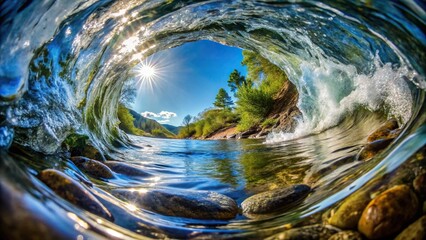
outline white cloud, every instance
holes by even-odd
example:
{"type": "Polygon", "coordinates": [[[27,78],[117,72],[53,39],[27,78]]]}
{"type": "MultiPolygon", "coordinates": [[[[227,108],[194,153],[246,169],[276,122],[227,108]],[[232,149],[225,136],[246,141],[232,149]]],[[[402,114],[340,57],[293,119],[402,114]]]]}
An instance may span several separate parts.
{"type": "Polygon", "coordinates": [[[144,117],[149,118],[157,118],[161,116],[157,114],[152,112],[144,111],[146,112],[143,112],[140,114],[144,117]]]}
{"type": "Polygon", "coordinates": [[[166,111],[162,111],[158,114],[162,117],[161,118],[165,119],[169,119],[173,117],[177,117],[177,114],[173,112],[166,111]]]}
{"type": "Polygon", "coordinates": [[[155,113],[147,111],[140,113],[143,117],[154,119],[158,121],[160,123],[165,123],[170,121],[169,119],[176,117],[177,117],[177,114],[173,112],[166,111],[162,111],[159,113],[155,113]]]}

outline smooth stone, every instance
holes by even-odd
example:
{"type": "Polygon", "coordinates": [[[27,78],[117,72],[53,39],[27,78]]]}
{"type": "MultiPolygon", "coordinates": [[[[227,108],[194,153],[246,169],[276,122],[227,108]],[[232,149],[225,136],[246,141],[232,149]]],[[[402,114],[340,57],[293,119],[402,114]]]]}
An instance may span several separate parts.
{"type": "Polygon", "coordinates": [[[426,215],[424,215],[416,221],[410,225],[398,235],[395,239],[396,240],[408,240],[406,239],[413,240],[421,240],[426,239],[426,215]]]}
{"type": "Polygon", "coordinates": [[[249,217],[256,217],[255,214],[268,214],[276,212],[292,205],[293,204],[298,202],[306,197],[310,193],[311,189],[308,185],[300,184],[288,187],[269,191],[257,194],[250,197],[243,201],[241,205],[242,206],[243,214],[249,217]]]}
{"type": "Polygon", "coordinates": [[[237,204],[234,200],[224,195],[215,192],[207,191],[195,191],[171,189],[117,189],[112,191],[112,194],[117,197],[130,202],[136,206],[146,210],[169,216],[183,217],[188,218],[199,219],[226,220],[234,218],[239,211],[237,204]]]}
{"type": "Polygon", "coordinates": [[[395,139],[391,138],[386,138],[388,139],[382,139],[376,140],[372,142],[365,145],[364,146],[359,155],[359,160],[368,160],[372,158],[387,147],[395,139]]]}
{"type": "Polygon", "coordinates": [[[38,178],[58,195],[68,201],[92,213],[112,221],[113,217],[106,207],[101,204],[94,196],[79,183],[73,179],[61,172],[57,170],[53,169],[44,170],[38,174],[38,178]]]}
{"type": "Polygon", "coordinates": [[[330,219],[329,222],[332,225],[342,229],[357,229],[358,223],[365,208],[371,200],[370,195],[368,191],[358,191],[346,198],[330,219]]]}
{"type": "Polygon", "coordinates": [[[419,203],[417,197],[407,185],[397,185],[387,190],[380,194],[370,202],[363,212],[358,225],[358,230],[370,239],[374,239],[387,238],[391,237],[397,233],[408,224],[409,224],[419,209],[419,203]]]}
{"type": "Polygon", "coordinates": [[[71,161],[79,168],[86,173],[92,176],[92,177],[99,178],[109,179],[114,178],[114,174],[109,167],[102,163],[98,161],[94,160],[84,157],[80,156],[75,156],[77,157],[71,157],[71,161]]]}
{"type": "Polygon", "coordinates": [[[113,161],[106,161],[105,163],[112,171],[130,176],[150,177],[152,175],[142,170],[135,166],[121,162],[113,161]]]}
{"type": "Polygon", "coordinates": [[[313,225],[297,228],[291,229],[275,235],[266,239],[270,239],[301,240],[314,240],[327,239],[329,238],[338,231],[337,229],[331,226],[330,226],[318,224],[317,225],[313,225]]]}
{"type": "Polygon", "coordinates": [[[362,240],[364,239],[362,235],[358,232],[354,231],[341,231],[331,236],[328,240],[362,240]]]}
{"type": "Polygon", "coordinates": [[[368,143],[373,142],[380,139],[388,138],[392,131],[397,129],[398,127],[398,122],[395,120],[397,119],[391,119],[389,120],[377,129],[368,136],[367,141],[368,143]]]}

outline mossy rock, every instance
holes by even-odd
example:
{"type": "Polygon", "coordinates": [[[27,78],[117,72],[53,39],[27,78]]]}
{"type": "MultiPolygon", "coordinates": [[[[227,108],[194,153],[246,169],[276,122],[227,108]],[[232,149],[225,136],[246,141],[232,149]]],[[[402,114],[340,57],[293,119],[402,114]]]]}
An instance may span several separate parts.
{"type": "Polygon", "coordinates": [[[336,211],[329,221],[330,224],[343,229],[353,229],[353,230],[357,229],[358,223],[363,211],[368,204],[371,200],[369,191],[361,190],[354,193],[344,200],[340,206],[336,211]]]}

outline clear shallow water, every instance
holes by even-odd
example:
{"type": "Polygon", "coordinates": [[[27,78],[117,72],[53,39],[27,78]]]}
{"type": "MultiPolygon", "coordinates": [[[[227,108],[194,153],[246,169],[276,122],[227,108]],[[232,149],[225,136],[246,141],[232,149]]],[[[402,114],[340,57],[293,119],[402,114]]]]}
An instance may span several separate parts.
{"type": "Polygon", "coordinates": [[[16,204],[1,211],[11,221],[40,222],[37,234],[63,238],[96,237],[137,238],[141,236],[187,238],[208,235],[218,237],[262,237],[283,230],[283,226],[320,211],[341,200],[375,177],[395,169],[425,144],[425,62],[424,5],[419,1],[370,1],[366,4],[353,1],[300,1],[296,2],[230,1],[56,1],[1,2],[0,15],[0,102],[1,190],[16,204]],[[277,132],[269,136],[265,143],[257,140],[237,141],[219,141],[165,140],[129,137],[117,129],[116,110],[121,88],[132,75],[132,68],[147,56],[165,49],[202,39],[256,51],[283,69],[300,92],[298,106],[303,115],[294,133],[277,132]],[[111,189],[143,186],[173,189],[212,190],[232,197],[239,203],[251,194],[301,181],[309,184],[316,190],[304,202],[288,212],[271,216],[263,220],[249,220],[242,216],[230,221],[203,221],[169,217],[134,208],[108,194],[111,189]],[[110,181],[91,179],[70,163],[60,152],[61,142],[72,132],[88,135],[93,143],[103,152],[117,159],[134,163],[153,175],[148,178],[132,178],[122,175],[110,181]],[[114,224],[100,219],[64,201],[34,177],[45,168],[55,168],[82,182],[91,181],[95,187],[88,187],[115,216],[114,224]],[[396,117],[404,127],[402,134],[386,151],[367,163],[341,159],[357,153],[369,133],[389,117],[396,117]],[[14,147],[6,152],[12,142],[26,147],[29,151],[14,147]],[[7,214],[8,210],[18,208],[17,214],[7,214]],[[131,142],[141,148],[132,147],[131,142]]]}

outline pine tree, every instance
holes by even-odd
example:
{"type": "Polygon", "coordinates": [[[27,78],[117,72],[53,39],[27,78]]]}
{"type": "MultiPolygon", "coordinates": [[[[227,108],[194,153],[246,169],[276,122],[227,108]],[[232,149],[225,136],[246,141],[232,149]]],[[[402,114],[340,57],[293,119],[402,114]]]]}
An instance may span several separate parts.
{"type": "Polygon", "coordinates": [[[235,96],[235,94],[237,90],[241,85],[246,84],[246,80],[244,76],[242,76],[240,72],[235,69],[234,69],[232,73],[230,75],[228,81],[228,85],[235,96]]]}
{"type": "Polygon", "coordinates": [[[233,104],[233,102],[231,98],[228,93],[227,93],[225,89],[221,88],[220,88],[217,95],[216,96],[216,101],[214,102],[214,106],[220,108],[226,109],[231,107],[233,104]]]}

